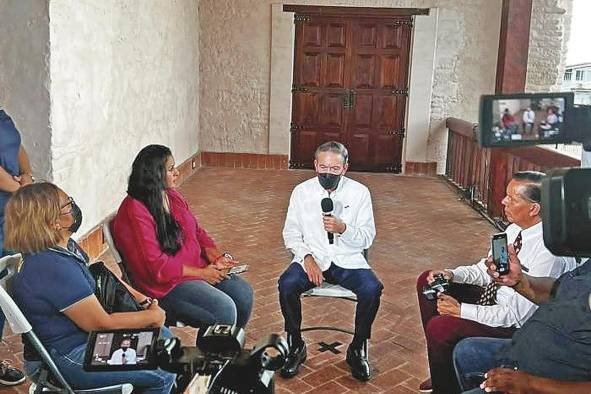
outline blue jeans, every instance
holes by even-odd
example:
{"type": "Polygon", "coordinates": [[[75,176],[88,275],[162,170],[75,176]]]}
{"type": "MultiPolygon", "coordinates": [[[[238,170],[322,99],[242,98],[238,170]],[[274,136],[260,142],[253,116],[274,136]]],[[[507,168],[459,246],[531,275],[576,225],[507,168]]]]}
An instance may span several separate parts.
{"type": "MultiPolygon", "coordinates": [[[[354,340],[363,341],[370,338],[372,325],[379,308],[383,285],[371,269],[345,269],[332,264],[327,271],[323,271],[323,277],[327,282],[340,285],[356,294],[357,299],[354,340]]],[[[316,286],[309,279],[302,266],[297,263],[292,263],[279,279],[279,293],[281,308],[285,321],[285,329],[288,334],[296,338],[300,337],[302,315],[300,294],[316,286]]]]}
{"type": "MultiPolygon", "coordinates": [[[[134,384],[134,392],[140,392],[144,394],[167,394],[171,392],[176,376],[175,374],[160,369],[152,370],[122,371],[88,372],[83,370],[83,364],[85,356],[85,352],[87,344],[85,343],[75,348],[68,353],[63,355],[55,350],[51,350],[50,354],[58,369],[73,389],[88,389],[128,383],[134,384]]],[[[38,362],[25,362],[25,370],[29,376],[33,375],[42,363],[38,362]]],[[[161,330],[161,337],[167,338],[173,335],[167,328],[163,327],[161,330]]]]}
{"type": "Polygon", "coordinates": [[[453,353],[453,358],[454,366],[459,384],[462,391],[476,389],[469,393],[485,393],[478,387],[484,380],[484,374],[490,370],[496,367],[496,360],[495,355],[505,346],[510,343],[511,339],[472,337],[461,340],[455,347],[453,353]]]}
{"type": "Polygon", "coordinates": [[[235,324],[240,327],[244,327],[248,321],[251,313],[253,302],[253,291],[248,282],[236,275],[232,274],[216,285],[211,285],[203,280],[193,280],[181,283],[176,286],[165,296],[159,300],[161,307],[175,319],[194,327],[202,327],[214,324],[235,324]]]}

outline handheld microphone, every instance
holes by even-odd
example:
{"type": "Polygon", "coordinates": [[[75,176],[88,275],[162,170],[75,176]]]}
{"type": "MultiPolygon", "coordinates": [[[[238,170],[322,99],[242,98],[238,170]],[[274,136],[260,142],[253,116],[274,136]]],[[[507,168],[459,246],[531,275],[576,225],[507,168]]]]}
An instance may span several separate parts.
{"type": "MultiPolygon", "coordinates": [[[[334,210],[334,205],[332,199],[328,197],[321,199],[321,207],[324,215],[328,216],[332,216],[333,208],[334,210]]],[[[333,244],[334,242],[334,234],[330,232],[327,232],[327,236],[328,238],[329,244],[333,244]]]]}

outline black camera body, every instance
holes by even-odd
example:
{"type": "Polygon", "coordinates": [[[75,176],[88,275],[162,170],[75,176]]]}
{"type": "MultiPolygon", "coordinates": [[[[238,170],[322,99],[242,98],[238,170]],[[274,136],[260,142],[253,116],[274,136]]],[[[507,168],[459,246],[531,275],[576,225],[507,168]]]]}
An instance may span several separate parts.
{"type": "Polygon", "coordinates": [[[422,294],[429,300],[436,300],[440,293],[445,293],[448,289],[450,284],[448,280],[444,276],[443,274],[438,274],[434,276],[434,281],[431,283],[423,287],[422,294]]]}
{"type": "Polygon", "coordinates": [[[591,151],[591,106],[574,105],[574,94],[570,92],[554,92],[550,93],[523,93],[515,94],[483,95],[480,101],[479,124],[477,135],[479,143],[485,147],[513,147],[542,144],[568,144],[574,142],[582,143],[586,151],[591,151]]]}
{"type": "Polygon", "coordinates": [[[288,346],[285,340],[277,334],[273,334],[262,340],[251,350],[243,350],[245,336],[243,330],[235,326],[218,324],[200,330],[197,338],[196,347],[182,347],[179,338],[160,339],[155,346],[155,352],[159,367],[163,369],[177,374],[177,384],[181,387],[186,387],[196,375],[207,378],[208,393],[260,393],[265,394],[274,392],[274,371],[283,366],[288,353],[288,346]],[[267,350],[272,350],[276,355],[268,355],[267,350]]]}
{"type": "Polygon", "coordinates": [[[288,344],[280,335],[272,334],[262,340],[251,350],[244,350],[245,336],[244,330],[233,325],[216,324],[199,330],[195,347],[183,347],[179,338],[158,339],[160,329],[135,329],[92,332],[87,347],[84,369],[90,371],[121,371],[160,368],[177,374],[177,388],[181,390],[198,382],[204,393],[258,393],[265,394],[274,392],[274,372],[283,366],[288,354],[288,344]],[[123,341],[129,347],[124,351],[129,355],[122,358],[120,345],[123,341]]]}

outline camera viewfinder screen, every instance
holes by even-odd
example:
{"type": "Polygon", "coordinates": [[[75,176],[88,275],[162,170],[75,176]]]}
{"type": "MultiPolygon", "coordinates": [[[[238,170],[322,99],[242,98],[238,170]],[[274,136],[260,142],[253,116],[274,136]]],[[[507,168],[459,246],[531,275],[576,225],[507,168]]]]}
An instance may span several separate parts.
{"type": "Polygon", "coordinates": [[[540,143],[553,143],[560,141],[564,123],[565,99],[561,97],[533,97],[531,98],[499,98],[492,101],[492,119],[490,142],[494,144],[513,142],[540,143]]]}
{"type": "Polygon", "coordinates": [[[480,111],[480,133],[479,138],[483,146],[506,146],[569,143],[568,129],[565,125],[568,109],[572,102],[570,93],[537,93],[531,94],[522,93],[514,95],[483,96],[480,111]]]}
{"type": "Polygon", "coordinates": [[[138,368],[142,366],[148,367],[150,363],[149,356],[149,350],[152,345],[155,338],[155,334],[153,330],[148,331],[132,332],[105,332],[96,334],[90,363],[92,367],[111,366],[121,366],[123,370],[127,366],[134,366],[138,368]]]}

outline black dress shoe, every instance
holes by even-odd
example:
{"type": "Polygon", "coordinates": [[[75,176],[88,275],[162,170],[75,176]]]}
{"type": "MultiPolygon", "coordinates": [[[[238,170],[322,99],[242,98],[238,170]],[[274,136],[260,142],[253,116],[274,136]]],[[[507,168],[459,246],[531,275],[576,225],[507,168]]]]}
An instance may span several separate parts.
{"type": "Polygon", "coordinates": [[[303,341],[299,345],[293,346],[292,344],[293,342],[288,337],[288,342],[290,346],[289,355],[288,353],[287,359],[284,366],[280,371],[281,376],[284,378],[291,378],[295,376],[299,372],[299,368],[301,364],[305,361],[307,357],[307,352],[306,345],[303,341]]]}
{"type": "Polygon", "coordinates": [[[370,380],[372,376],[371,368],[368,360],[367,349],[367,341],[360,347],[355,347],[352,345],[348,346],[346,359],[347,363],[351,368],[351,372],[353,377],[360,381],[364,382],[370,380]]]}

